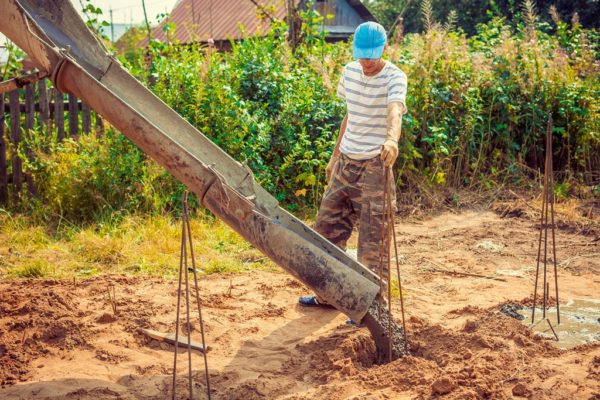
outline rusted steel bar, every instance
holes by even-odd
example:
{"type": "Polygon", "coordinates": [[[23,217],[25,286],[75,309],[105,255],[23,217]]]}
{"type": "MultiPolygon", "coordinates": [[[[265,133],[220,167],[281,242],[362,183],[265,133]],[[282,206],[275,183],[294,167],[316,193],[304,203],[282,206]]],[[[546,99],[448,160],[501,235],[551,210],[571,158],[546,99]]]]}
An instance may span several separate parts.
{"type": "Polygon", "coordinates": [[[537,257],[535,278],[534,289],[534,295],[531,320],[534,324],[535,315],[535,311],[537,303],[537,291],[538,287],[539,275],[541,256],[542,243],[544,220],[544,215],[545,205],[547,198],[546,194],[547,186],[547,168],[544,169],[543,188],[542,205],[540,221],[540,227],[538,245],[538,252],[537,257]]]}
{"type": "Polygon", "coordinates": [[[18,147],[21,141],[20,115],[19,104],[19,90],[15,90],[9,93],[11,132],[11,138],[13,149],[11,156],[13,172],[13,185],[15,189],[14,191],[15,197],[22,191],[22,162],[17,153],[18,147]]]}
{"type": "Polygon", "coordinates": [[[544,229],[544,252],[543,275],[543,283],[542,285],[543,289],[543,293],[542,318],[546,318],[547,296],[548,296],[547,289],[547,264],[548,228],[548,219],[549,197],[548,192],[545,193],[546,201],[544,215],[545,221],[543,229],[544,229]]]}
{"type": "Polygon", "coordinates": [[[393,321],[392,306],[391,275],[391,253],[390,244],[391,232],[393,229],[393,219],[389,180],[389,169],[383,165],[384,171],[384,184],[383,215],[382,228],[387,226],[387,233],[385,243],[381,243],[387,247],[385,249],[387,261],[387,286],[388,314],[388,344],[389,362],[393,362],[393,329],[392,325],[393,321]]]}
{"type": "Polygon", "coordinates": [[[549,151],[551,136],[551,132],[547,132],[546,137],[546,143],[545,150],[546,154],[545,161],[545,193],[546,201],[544,215],[545,213],[544,236],[544,259],[543,282],[543,292],[544,290],[542,313],[544,319],[546,316],[546,311],[548,294],[547,277],[548,234],[549,212],[549,205],[551,194],[554,188],[550,186],[550,169],[549,171],[551,155],[549,151]]]}
{"type": "Polygon", "coordinates": [[[557,341],[559,341],[559,338],[551,323],[549,319],[547,318],[546,320],[549,326],[553,333],[556,340],[557,341]]]}
{"type": "Polygon", "coordinates": [[[7,151],[7,146],[5,136],[5,126],[4,119],[5,115],[4,110],[4,94],[0,92],[0,205],[6,205],[8,202],[8,180],[7,157],[6,153],[7,151]]]}
{"type": "MultiPolygon", "coordinates": [[[[185,235],[182,239],[184,243],[184,265],[185,287],[185,291],[186,325],[187,346],[188,360],[188,380],[189,396],[189,400],[193,400],[192,363],[191,334],[192,328],[191,330],[190,306],[190,289],[189,282],[188,263],[187,240],[185,235]]],[[[183,225],[183,230],[186,230],[185,222],[181,225],[183,225]]]]}
{"type": "MultiPolygon", "coordinates": [[[[557,268],[556,241],[555,229],[554,208],[555,198],[553,189],[552,192],[550,205],[551,217],[552,240],[553,254],[553,261],[555,284],[555,296],[557,319],[557,324],[560,324],[560,315],[559,296],[557,268]]],[[[550,178],[550,187],[554,188],[553,154],[552,147],[553,147],[552,138],[553,122],[552,115],[550,112],[548,122],[547,133],[550,137],[549,142],[549,158],[550,170],[549,174],[550,178]]]]}
{"type": "Polygon", "coordinates": [[[0,93],[5,93],[13,91],[35,82],[46,77],[48,73],[42,72],[36,72],[19,77],[10,79],[6,81],[0,82],[0,93]]]}
{"type": "MultiPolygon", "coordinates": [[[[393,217],[392,220],[392,233],[394,253],[395,256],[396,268],[400,300],[401,310],[402,325],[404,338],[404,349],[407,355],[409,353],[408,339],[407,332],[405,314],[405,310],[403,296],[402,281],[400,271],[397,239],[395,230],[393,226],[393,217]]],[[[390,203],[391,205],[391,194],[388,193],[390,203]]],[[[390,268],[390,276],[391,274],[391,266],[390,268]]]]}
{"type": "Polygon", "coordinates": [[[57,138],[60,142],[64,137],[64,94],[57,89],[55,89],[54,114],[55,125],[57,132],[57,138]]]}
{"type": "Polygon", "coordinates": [[[77,98],[74,94],[69,94],[68,97],[69,105],[68,109],[69,129],[69,134],[72,138],[78,136],[79,127],[78,126],[78,110],[79,110],[77,98]]]}
{"type": "Polygon", "coordinates": [[[437,263],[427,258],[423,257],[423,260],[436,267],[434,268],[428,268],[428,271],[433,272],[448,273],[446,274],[461,276],[466,276],[475,277],[506,282],[506,279],[489,275],[478,274],[474,273],[470,273],[459,271],[453,270],[449,270],[444,268],[437,263]]]}
{"type": "Polygon", "coordinates": [[[81,103],[82,115],[82,131],[87,134],[91,131],[91,111],[89,106],[84,102],[81,103]]]}
{"type": "Polygon", "coordinates": [[[176,386],[177,364],[177,359],[179,343],[180,317],[180,310],[182,286],[182,276],[184,268],[185,237],[186,233],[185,226],[182,226],[182,238],[180,248],[180,258],[179,267],[178,282],[177,301],[176,310],[175,333],[175,347],[173,363],[172,390],[172,399],[175,400],[176,398],[176,386]]]}
{"type": "MultiPolygon", "coordinates": [[[[184,216],[184,222],[187,228],[188,240],[189,240],[191,261],[193,274],[196,300],[196,304],[198,312],[202,345],[205,350],[207,348],[205,338],[205,331],[200,298],[196,264],[192,237],[191,227],[189,217],[189,211],[187,199],[188,194],[187,190],[184,194],[183,206],[184,216]]],[[[203,354],[205,370],[205,379],[207,387],[207,395],[209,400],[211,399],[210,379],[209,376],[208,364],[206,350],[203,354]]]]}

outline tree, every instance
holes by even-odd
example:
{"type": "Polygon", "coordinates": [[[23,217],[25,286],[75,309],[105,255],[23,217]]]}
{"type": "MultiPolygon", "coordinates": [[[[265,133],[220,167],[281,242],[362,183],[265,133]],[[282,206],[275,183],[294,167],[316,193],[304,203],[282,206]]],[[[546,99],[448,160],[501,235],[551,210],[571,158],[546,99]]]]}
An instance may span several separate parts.
{"type": "MultiPolygon", "coordinates": [[[[457,11],[457,26],[463,29],[467,34],[471,35],[475,33],[477,24],[487,22],[494,16],[505,16],[510,21],[515,21],[519,19],[522,12],[523,0],[430,0],[433,19],[442,23],[446,21],[452,10],[457,11]]],[[[422,0],[366,0],[365,4],[386,29],[394,28],[396,20],[399,16],[403,18],[404,32],[419,32],[423,30],[421,7],[422,0]]],[[[579,22],[583,27],[600,29],[600,2],[596,0],[535,0],[534,3],[542,21],[552,22],[549,12],[550,5],[555,5],[562,20],[571,21],[575,13],[577,13],[579,22]]]]}

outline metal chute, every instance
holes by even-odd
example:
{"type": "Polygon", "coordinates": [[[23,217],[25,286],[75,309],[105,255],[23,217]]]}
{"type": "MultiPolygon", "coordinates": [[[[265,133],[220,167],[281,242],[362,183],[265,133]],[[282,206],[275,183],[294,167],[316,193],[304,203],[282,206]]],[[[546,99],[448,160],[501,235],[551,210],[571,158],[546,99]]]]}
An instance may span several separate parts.
{"type": "Polygon", "coordinates": [[[361,320],[375,302],[379,292],[379,279],[374,274],[292,215],[279,207],[277,201],[257,183],[249,169],[229,156],[134,78],[107,51],[81,19],[69,0],[0,0],[0,31],[27,53],[40,71],[48,74],[58,89],[79,97],[195,193],[202,204],[275,262],[304,283],[336,308],[356,320],[361,320]]]}

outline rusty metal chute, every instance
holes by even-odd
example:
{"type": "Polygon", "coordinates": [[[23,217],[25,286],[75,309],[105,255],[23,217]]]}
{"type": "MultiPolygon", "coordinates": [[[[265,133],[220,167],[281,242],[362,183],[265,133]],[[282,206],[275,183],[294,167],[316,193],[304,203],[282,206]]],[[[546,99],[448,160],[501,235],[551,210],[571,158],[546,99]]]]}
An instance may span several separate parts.
{"type": "Polygon", "coordinates": [[[196,194],[201,203],[274,261],[309,287],[339,310],[356,320],[360,320],[375,302],[379,292],[379,280],[375,275],[292,215],[279,207],[277,201],[256,182],[249,168],[233,159],[153,94],[125,70],[108,52],[81,19],[69,0],[0,0],[0,31],[27,53],[41,72],[49,75],[57,88],[82,99],[196,194]]]}

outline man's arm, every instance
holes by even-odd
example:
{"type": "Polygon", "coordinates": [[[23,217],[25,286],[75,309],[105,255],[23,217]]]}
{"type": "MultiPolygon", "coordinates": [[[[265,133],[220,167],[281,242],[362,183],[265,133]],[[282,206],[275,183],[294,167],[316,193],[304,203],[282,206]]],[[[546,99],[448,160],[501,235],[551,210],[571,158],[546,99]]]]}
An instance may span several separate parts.
{"type": "Polygon", "coordinates": [[[401,134],[401,130],[403,110],[403,104],[397,101],[391,103],[388,105],[387,126],[387,132],[386,137],[381,154],[381,157],[386,167],[391,167],[394,163],[398,155],[398,144],[401,134]]]}
{"type": "Polygon", "coordinates": [[[328,181],[334,168],[336,163],[340,156],[340,151],[339,149],[341,141],[346,129],[348,117],[347,112],[341,124],[339,133],[334,150],[326,168],[326,177],[328,181]]]}
{"type": "Polygon", "coordinates": [[[338,158],[340,155],[340,151],[339,149],[341,141],[346,129],[348,118],[348,114],[346,113],[344,118],[341,124],[337,141],[332,156],[332,158],[338,158]]]}

